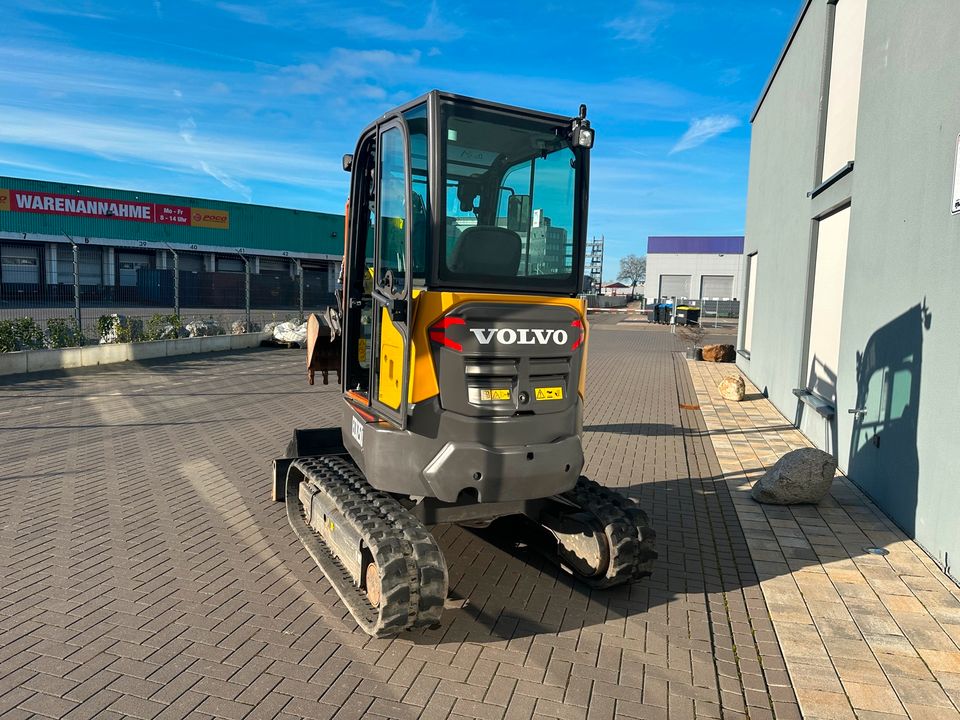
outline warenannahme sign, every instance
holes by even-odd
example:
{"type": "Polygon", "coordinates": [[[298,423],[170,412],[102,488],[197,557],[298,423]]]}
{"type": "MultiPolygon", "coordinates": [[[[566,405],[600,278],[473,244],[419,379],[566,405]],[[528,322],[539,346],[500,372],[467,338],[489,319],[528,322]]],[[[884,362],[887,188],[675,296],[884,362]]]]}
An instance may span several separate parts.
{"type": "Polygon", "coordinates": [[[225,210],[197,208],[156,203],[55,194],[51,193],[0,189],[0,211],[24,212],[98,218],[221,229],[229,229],[229,212],[225,210]]]}

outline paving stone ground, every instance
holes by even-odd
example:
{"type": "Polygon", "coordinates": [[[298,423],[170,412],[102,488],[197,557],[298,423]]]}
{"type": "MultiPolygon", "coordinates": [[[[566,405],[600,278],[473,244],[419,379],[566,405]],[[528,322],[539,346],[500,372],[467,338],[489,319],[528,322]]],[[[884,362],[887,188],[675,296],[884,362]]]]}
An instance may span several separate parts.
{"type": "Polygon", "coordinates": [[[805,718],[882,720],[900,717],[936,720],[960,720],[960,590],[916,543],[907,538],[857,487],[839,475],[829,496],[815,506],[778,507],[756,504],[748,495],[754,481],[785,452],[811,444],[748,380],[746,401],[739,403],[723,400],[716,389],[721,378],[737,369],[709,363],[689,362],[697,397],[748,543],[799,700],[805,718]],[[866,552],[866,547],[882,547],[888,554],[881,556],[866,552]]]}
{"type": "Polygon", "coordinates": [[[306,386],[300,351],[265,350],[7,379],[0,391],[0,717],[132,718],[641,718],[796,718],[799,711],[736,509],[709,440],[677,338],[664,328],[637,332],[598,322],[591,333],[585,426],[586,474],[641,500],[658,531],[661,557],[654,578],[620,589],[592,592],[528,552],[504,549],[456,526],[434,529],[450,566],[450,606],[439,629],[376,641],[361,634],[287,526],[282,506],[269,500],[269,460],[282,452],[292,428],[333,425],[339,397],[334,387],[306,386]]]}

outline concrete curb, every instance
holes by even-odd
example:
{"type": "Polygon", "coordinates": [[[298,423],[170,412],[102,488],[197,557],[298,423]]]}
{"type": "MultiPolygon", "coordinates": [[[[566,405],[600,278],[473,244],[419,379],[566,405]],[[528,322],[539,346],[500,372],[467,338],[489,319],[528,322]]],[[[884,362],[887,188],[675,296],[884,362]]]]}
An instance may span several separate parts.
{"type": "Polygon", "coordinates": [[[93,345],[75,348],[50,349],[0,353],[0,376],[101,365],[129,361],[135,361],[192,354],[253,348],[259,346],[261,341],[269,337],[269,333],[257,333],[226,335],[146,342],[93,345]]]}

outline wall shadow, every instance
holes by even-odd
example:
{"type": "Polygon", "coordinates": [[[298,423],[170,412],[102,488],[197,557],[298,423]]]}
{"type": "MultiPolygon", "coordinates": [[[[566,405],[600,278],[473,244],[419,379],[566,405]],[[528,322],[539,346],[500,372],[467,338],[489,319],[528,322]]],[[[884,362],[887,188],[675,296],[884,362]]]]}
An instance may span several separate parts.
{"type": "Polygon", "coordinates": [[[915,537],[919,470],[917,439],[923,343],[923,335],[932,325],[932,314],[924,300],[881,327],[870,336],[862,352],[857,351],[857,409],[851,433],[848,477],[866,493],[911,537],[915,537]]]}

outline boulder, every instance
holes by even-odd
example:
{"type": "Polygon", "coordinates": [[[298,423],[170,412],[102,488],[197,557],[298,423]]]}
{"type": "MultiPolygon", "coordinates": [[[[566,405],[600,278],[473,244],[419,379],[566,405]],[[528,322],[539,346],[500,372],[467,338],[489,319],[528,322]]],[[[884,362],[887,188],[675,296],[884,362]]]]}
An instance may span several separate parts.
{"type": "Polygon", "coordinates": [[[260,330],[259,324],[254,322],[247,323],[246,321],[238,320],[231,323],[231,334],[236,335],[248,333],[257,332],[260,330]]]}
{"type": "Polygon", "coordinates": [[[739,402],[743,400],[745,396],[745,382],[741,376],[728,375],[719,383],[719,392],[724,399],[739,402]]]}
{"type": "Polygon", "coordinates": [[[810,503],[816,504],[828,494],[834,478],[837,467],[836,459],[828,453],[815,448],[802,448],[789,452],[779,459],[753,487],[751,493],[753,499],[761,503],[783,505],[810,503]]]}
{"type": "Polygon", "coordinates": [[[189,323],[184,326],[187,336],[191,338],[212,336],[225,334],[223,329],[217,321],[211,318],[206,320],[196,320],[189,323]]]}
{"type": "Polygon", "coordinates": [[[717,362],[735,362],[735,350],[733,345],[727,344],[713,344],[711,345],[705,345],[702,352],[704,361],[717,362]]]}

